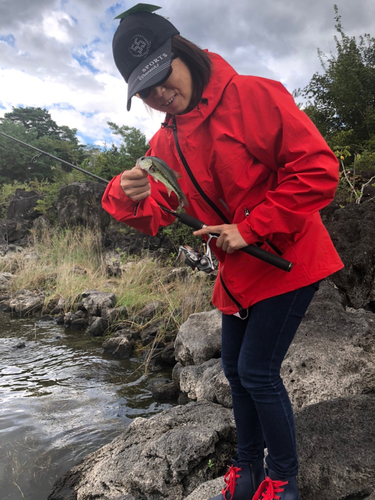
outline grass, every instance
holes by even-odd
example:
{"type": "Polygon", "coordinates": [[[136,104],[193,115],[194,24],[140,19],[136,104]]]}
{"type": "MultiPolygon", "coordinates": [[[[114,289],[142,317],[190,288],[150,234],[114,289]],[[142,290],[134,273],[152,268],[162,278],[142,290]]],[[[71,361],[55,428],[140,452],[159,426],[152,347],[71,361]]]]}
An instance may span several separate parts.
{"type": "Polygon", "coordinates": [[[23,252],[13,254],[0,262],[0,272],[11,272],[14,276],[10,283],[9,292],[13,293],[21,289],[36,291],[43,290],[45,295],[45,306],[50,301],[61,298],[65,300],[67,310],[72,308],[83,291],[91,289],[115,293],[117,306],[126,306],[130,316],[134,316],[147,304],[156,299],[164,304],[162,315],[166,331],[176,329],[193,313],[211,309],[210,301],[212,292],[213,282],[208,276],[201,273],[188,273],[188,278],[177,277],[171,278],[172,267],[146,254],[143,258],[127,258],[122,254],[117,256],[123,260],[123,272],[118,276],[109,276],[108,269],[100,235],[94,231],[84,228],[74,229],[45,229],[38,233],[33,233],[33,244],[23,252]]]}

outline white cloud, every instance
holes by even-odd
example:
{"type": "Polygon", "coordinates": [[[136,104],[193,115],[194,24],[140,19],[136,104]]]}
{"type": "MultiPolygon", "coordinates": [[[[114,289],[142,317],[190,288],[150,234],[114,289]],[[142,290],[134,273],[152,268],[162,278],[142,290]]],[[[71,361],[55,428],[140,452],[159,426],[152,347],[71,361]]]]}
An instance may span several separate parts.
{"type": "MultiPolygon", "coordinates": [[[[118,24],[113,17],[136,3],[121,2],[111,4],[102,0],[6,0],[0,6],[0,114],[11,110],[11,106],[32,106],[48,108],[57,124],[77,128],[81,137],[94,143],[111,142],[107,121],[112,121],[118,124],[139,127],[149,139],[161,124],[162,115],[150,116],[140,101],[134,98],[130,114],[126,110],[126,85],[114,65],[111,49],[112,36],[118,24]]],[[[282,81],[290,91],[307,84],[314,72],[320,70],[317,47],[328,53],[335,50],[334,37],[335,33],[333,5],[325,0],[306,1],[300,0],[264,0],[260,2],[255,0],[217,1],[214,10],[210,0],[191,0],[187,3],[173,0],[161,0],[157,3],[163,7],[158,13],[167,16],[178,28],[182,35],[203,47],[220,53],[240,73],[258,75],[282,81]]],[[[371,0],[337,0],[345,33],[358,36],[367,32],[375,36],[375,3],[371,0]]]]}

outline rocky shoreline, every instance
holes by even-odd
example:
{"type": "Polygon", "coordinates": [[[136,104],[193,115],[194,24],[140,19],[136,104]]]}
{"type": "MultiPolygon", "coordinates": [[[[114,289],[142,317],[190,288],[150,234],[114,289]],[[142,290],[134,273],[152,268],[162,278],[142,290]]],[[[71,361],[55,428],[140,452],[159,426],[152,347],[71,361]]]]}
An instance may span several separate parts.
{"type": "MultiPolygon", "coordinates": [[[[302,500],[375,500],[375,275],[375,204],[370,200],[358,205],[349,205],[341,209],[335,202],[322,212],[322,218],[345,264],[346,268],[323,282],[310,307],[283,364],[282,375],[296,413],[297,443],[300,460],[298,483],[302,500]]],[[[221,369],[220,354],[220,314],[214,310],[192,315],[181,327],[174,342],[172,338],[168,345],[155,345],[154,364],[163,363],[171,368],[171,380],[155,384],[155,397],[179,398],[180,405],[148,419],[136,418],[125,431],[111,443],[89,455],[55,483],[48,500],[87,500],[97,498],[108,500],[202,500],[218,494],[222,487],[222,475],[236,447],[234,425],[229,387],[221,369]]],[[[83,292],[77,313],[59,313],[57,303],[50,313],[57,316],[64,326],[84,328],[92,335],[99,336],[117,319],[119,327],[111,337],[105,340],[103,348],[115,357],[130,356],[135,341],[148,345],[155,337],[159,325],[151,319],[160,304],[151,303],[145,313],[150,321],[147,327],[138,331],[121,328],[121,320],[127,317],[127,309],[116,310],[113,296],[94,290],[83,292]]],[[[41,293],[22,291],[11,297],[6,296],[6,284],[10,277],[3,273],[0,277],[0,286],[3,290],[3,306],[16,313],[36,311],[43,299],[41,293]]]]}
{"type": "MultiPolygon", "coordinates": [[[[230,403],[229,387],[222,372],[220,359],[220,315],[216,310],[192,315],[181,328],[176,340],[174,353],[177,363],[173,370],[173,378],[180,391],[191,402],[173,408],[151,418],[134,420],[126,431],[111,443],[88,456],[55,484],[49,500],[73,499],[144,500],[202,500],[220,493],[223,478],[214,479],[222,474],[235,450],[235,429],[230,403]],[[207,332],[207,338],[202,338],[202,331],[207,332]]],[[[368,311],[345,308],[341,294],[331,282],[325,281],[314,299],[283,364],[282,373],[296,413],[297,440],[301,465],[298,480],[302,500],[322,498],[326,500],[374,498],[375,492],[375,430],[373,419],[375,412],[375,314],[368,311]]]]}

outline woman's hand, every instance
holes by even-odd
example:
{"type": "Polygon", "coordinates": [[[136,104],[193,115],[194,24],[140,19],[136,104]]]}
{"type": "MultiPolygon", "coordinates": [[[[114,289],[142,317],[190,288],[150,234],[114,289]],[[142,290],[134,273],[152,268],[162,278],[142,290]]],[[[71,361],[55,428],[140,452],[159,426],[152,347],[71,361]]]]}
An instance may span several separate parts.
{"type": "Polygon", "coordinates": [[[216,246],[228,253],[232,253],[236,250],[248,246],[246,242],[242,237],[238,229],[236,224],[223,224],[225,225],[211,226],[206,226],[201,229],[197,231],[194,231],[194,235],[198,236],[206,234],[221,234],[216,241],[216,246]]]}
{"type": "Polygon", "coordinates": [[[149,181],[147,172],[136,166],[131,169],[123,172],[121,176],[120,185],[126,195],[132,200],[137,202],[142,200],[146,198],[151,195],[151,186],[149,181]]]}

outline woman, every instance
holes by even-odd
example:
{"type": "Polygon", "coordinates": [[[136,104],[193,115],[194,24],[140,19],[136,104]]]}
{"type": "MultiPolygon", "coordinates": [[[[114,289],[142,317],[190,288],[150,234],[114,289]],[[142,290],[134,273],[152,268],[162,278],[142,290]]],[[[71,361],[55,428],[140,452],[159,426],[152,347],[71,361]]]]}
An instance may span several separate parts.
{"type": "MultiPolygon", "coordinates": [[[[128,84],[128,111],[135,94],[151,108],[166,113],[165,121],[150,142],[149,155],[160,157],[173,169],[181,173],[180,185],[188,201],[187,212],[209,225],[194,233],[201,236],[213,232],[220,234],[213,248],[220,264],[212,302],[222,313],[222,361],[224,372],[230,383],[238,440],[238,455],[225,477],[226,486],[216,500],[235,500],[268,499],[295,500],[299,498],[296,482],[298,464],[292,407],[280,376],[281,364],[303,316],[321,280],[342,268],[342,264],[322,223],[318,211],[332,201],[338,180],[338,165],[335,157],[315,127],[280,83],[256,77],[238,75],[233,68],[218,55],[202,50],[180,36],[176,28],[164,18],[149,12],[140,12],[136,7],[125,14],[114,36],[113,49],[116,65],[128,84]],[[256,244],[293,262],[292,271],[287,273],[237,250],[250,244],[256,244]],[[264,444],[269,451],[264,469],[264,444]]],[[[174,217],[162,210],[161,205],[174,210],[178,207],[178,199],[137,166],[113,178],[103,197],[103,206],[114,218],[153,236],[160,227],[173,223],[174,217]]]]}

